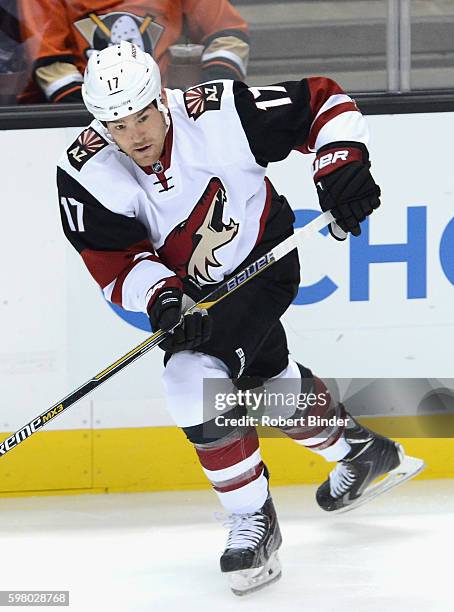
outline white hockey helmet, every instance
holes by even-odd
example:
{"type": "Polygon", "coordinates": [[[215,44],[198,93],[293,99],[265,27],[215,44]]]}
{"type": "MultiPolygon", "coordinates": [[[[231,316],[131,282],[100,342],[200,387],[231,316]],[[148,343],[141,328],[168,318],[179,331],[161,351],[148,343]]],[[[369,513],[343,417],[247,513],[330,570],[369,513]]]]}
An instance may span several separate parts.
{"type": "Polygon", "coordinates": [[[167,109],[161,101],[161,77],[158,65],[151,55],[141,50],[138,46],[127,41],[122,41],[118,44],[108,47],[100,51],[93,52],[87,64],[82,87],[82,96],[85,104],[90,113],[97,119],[104,122],[117,120],[139,111],[148,106],[151,102],[156,101],[158,110],[163,113],[167,123],[167,109]]]}

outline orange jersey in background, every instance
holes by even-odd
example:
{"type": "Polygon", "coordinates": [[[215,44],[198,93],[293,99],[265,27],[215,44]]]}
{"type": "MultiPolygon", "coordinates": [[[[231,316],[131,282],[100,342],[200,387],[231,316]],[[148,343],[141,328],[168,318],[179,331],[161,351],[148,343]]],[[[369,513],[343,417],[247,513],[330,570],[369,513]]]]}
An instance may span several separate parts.
{"type": "Polygon", "coordinates": [[[36,85],[30,88],[24,102],[39,97],[39,89],[51,101],[69,101],[70,94],[79,91],[87,59],[94,50],[100,50],[124,39],[132,42],[153,55],[160,66],[164,82],[169,59],[168,47],[180,39],[185,25],[190,41],[203,44],[205,49],[202,59],[202,68],[206,71],[220,73],[207,78],[244,78],[246,70],[249,49],[246,23],[232,5],[226,0],[18,0],[23,23],[32,37],[27,40],[29,60],[32,65],[36,85]]]}

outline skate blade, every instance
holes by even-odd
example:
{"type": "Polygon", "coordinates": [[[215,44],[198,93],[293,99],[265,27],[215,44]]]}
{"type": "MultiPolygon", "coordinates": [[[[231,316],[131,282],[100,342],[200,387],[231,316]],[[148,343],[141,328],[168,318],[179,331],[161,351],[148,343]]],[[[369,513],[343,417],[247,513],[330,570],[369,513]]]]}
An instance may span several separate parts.
{"type": "Polygon", "coordinates": [[[370,501],[380,495],[398,486],[404,482],[414,477],[422,471],[425,467],[425,462],[418,458],[404,455],[402,461],[398,467],[391,471],[381,480],[376,483],[369,486],[361,496],[342,508],[330,512],[330,514],[338,514],[347,512],[356,508],[370,501]]]}
{"type": "Polygon", "coordinates": [[[278,580],[281,576],[281,567],[278,555],[276,550],[270,557],[264,566],[257,568],[246,570],[242,570],[228,573],[228,578],[230,587],[233,593],[238,596],[246,595],[259,590],[268,585],[278,580]]]}

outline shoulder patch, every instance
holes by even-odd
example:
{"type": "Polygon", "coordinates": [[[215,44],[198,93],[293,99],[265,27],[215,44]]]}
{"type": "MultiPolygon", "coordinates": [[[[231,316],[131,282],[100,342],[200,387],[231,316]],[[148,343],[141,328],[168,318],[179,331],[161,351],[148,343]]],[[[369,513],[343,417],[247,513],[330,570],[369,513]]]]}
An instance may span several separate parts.
{"type": "Polygon", "coordinates": [[[224,90],[224,86],[223,83],[209,83],[211,84],[202,85],[189,89],[184,94],[184,101],[188,116],[196,121],[199,117],[207,111],[216,110],[220,110],[221,106],[221,101],[224,90]]]}
{"type": "Polygon", "coordinates": [[[80,171],[84,164],[102,149],[109,145],[109,142],[101,136],[91,127],[90,127],[83,131],[67,150],[67,154],[69,162],[76,170],[80,171]]]}

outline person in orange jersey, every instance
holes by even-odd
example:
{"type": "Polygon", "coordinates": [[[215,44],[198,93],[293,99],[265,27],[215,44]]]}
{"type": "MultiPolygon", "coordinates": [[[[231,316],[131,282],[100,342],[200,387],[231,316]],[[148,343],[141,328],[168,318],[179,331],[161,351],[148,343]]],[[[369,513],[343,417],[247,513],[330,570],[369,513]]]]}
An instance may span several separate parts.
{"type": "Polygon", "coordinates": [[[180,40],[184,32],[190,42],[202,44],[204,48],[201,60],[201,81],[221,78],[245,79],[249,50],[247,24],[235,8],[226,0],[18,0],[23,27],[33,34],[27,42],[29,60],[32,64],[33,81],[20,97],[20,102],[81,102],[82,75],[88,59],[92,53],[125,40],[132,42],[144,51],[151,54],[158,63],[165,82],[170,59],[169,47],[180,40]]]}

